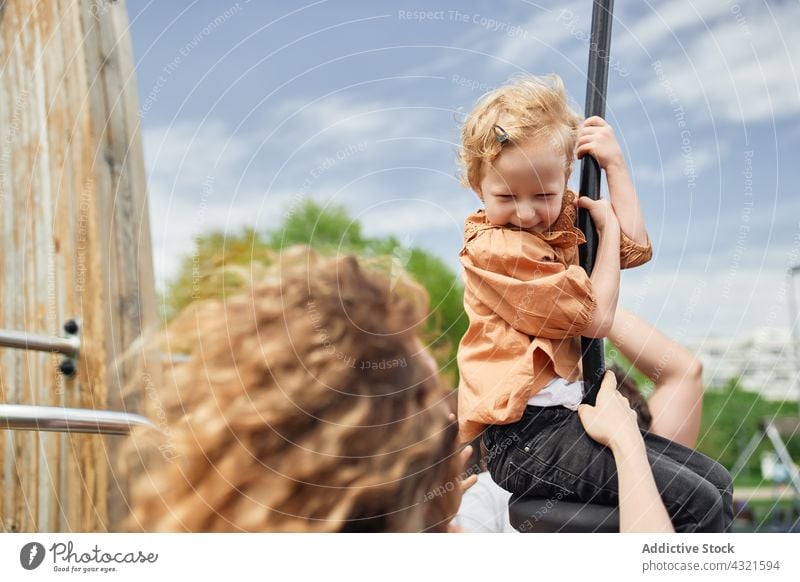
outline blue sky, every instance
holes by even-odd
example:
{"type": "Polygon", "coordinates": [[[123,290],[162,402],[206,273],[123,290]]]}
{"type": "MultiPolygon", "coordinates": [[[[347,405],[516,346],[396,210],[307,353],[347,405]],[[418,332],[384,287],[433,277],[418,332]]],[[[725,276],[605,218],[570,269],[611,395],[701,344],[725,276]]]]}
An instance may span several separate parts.
{"type": "MultiPolygon", "coordinates": [[[[279,224],[301,195],[346,207],[371,236],[393,234],[407,244],[427,248],[457,269],[463,219],[479,206],[476,196],[458,185],[454,160],[458,144],[458,122],[484,92],[518,73],[559,73],[582,111],[591,2],[360,2],[128,1],[147,164],[156,271],[159,285],[174,275],[181,257],[191,252],[193,235],[212,229],[271,228],[279,224]]],[[[622,302],[682,341],[745,335],[758,326],[787,326],[786,269],[800,262],[800,163],[800,78],[798,74],[800,7],[796,2],[706,0],[616,3],[607,117],[623,145],[643,206],[656,253],[653,262],[623,275],[622,302]]]]}

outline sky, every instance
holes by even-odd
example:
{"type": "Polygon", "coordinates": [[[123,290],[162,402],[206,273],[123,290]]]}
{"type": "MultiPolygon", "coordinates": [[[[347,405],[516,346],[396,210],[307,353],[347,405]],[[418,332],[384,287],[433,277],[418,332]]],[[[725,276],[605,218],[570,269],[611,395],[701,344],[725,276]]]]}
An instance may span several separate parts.
{"type": "MultiPolygon", "coordinates": [[[[517,74],[560,74],[577,109],[582,112],[585,93],[591,2],[465,1],[392,2],[199,0],[165,2],[127,0],[136,69],[147,171],[157,284],[162,289],[192,249],[193,237],[210,230],[275,229],[303,197],[346,208],[369,236],[394,235],[405,244],[430,250],[458,272],[464,218],[480,206],[475,194],[459,186],[456,162],[460,121],[482,95],[517,74]]],[[[800,136],[800,4],[791,1],[665,0],[615,3],[606,119],[615,128],[640,197],[655,253],[651,263],[623,274],[620,302],[680,341],[742,337],[759,327],[789,327],[787,270],[800,262],[800,199],[798,195],[800,136]]]]}

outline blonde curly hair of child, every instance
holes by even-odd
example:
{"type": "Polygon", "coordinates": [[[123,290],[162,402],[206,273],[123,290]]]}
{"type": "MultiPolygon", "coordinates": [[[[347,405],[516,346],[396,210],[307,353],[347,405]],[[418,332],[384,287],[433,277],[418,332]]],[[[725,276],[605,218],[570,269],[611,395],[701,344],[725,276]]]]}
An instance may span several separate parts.
{"type": "Polygon", "coordinates": [[[558,75],[553,74],[543,77],[527,75],[514,77],[508,83],[485,94],[467,116],[462,126],[462,142],[457,161],[461,169],[460,180],[463,186],[478,192],[487,165],[491,165],[505,146],[496,136],[494,126],[498,124],[507,135],[510,142],[520,144],[530,140],[546,139],[564,155],[566,178],[571,173],[577,139],[582,119],[571,107],[567,99],[562,79],[558,75]]]}
{"type": "Polygon", "coordinates": [[[137,429],[126,442],[123,464],[136,467],[131,473],[131,508],[126,529],[150,531],[290,531],[313,532],[358,531],[445,531],[460,502],[457,427],[448,417],[447,395],[430,363],[424,363],[417,335],[427,315],[428,298],[424,289],[405,278],[389,277],[362,267],[354,257],[316,260],[280,269],[265,282],[226,300],[208,300],[188,308],[172,324],[162,342],[192,348],[189,361],[170,367],[159,390],[153,417],[165,419],[158,434],[137,429]]]}

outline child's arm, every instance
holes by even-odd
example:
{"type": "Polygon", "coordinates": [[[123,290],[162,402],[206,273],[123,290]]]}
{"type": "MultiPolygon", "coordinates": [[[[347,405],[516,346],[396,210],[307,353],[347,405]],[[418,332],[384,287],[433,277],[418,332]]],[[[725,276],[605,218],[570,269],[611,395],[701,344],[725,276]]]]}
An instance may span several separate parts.
{"type": "Polygon", "coordinates": [[[575,204],[589,211],[599,236],[598,250],[591,278],[592,287],[596,301],[596,306],[591,322],[584,331],[582,335],[586,337],[600,338],[608,335],[613,325],[618,300],[620,279],[620,227],[615,214],[607,200],[601,200],[595,201],[587,197],[578,197],[575,204]]]}
{"type": "Polygon", "coordinates": [[[459,257],[465,270],[465,302],[473,302],[472,308],[479,314],[484,314],[489,310],[504,319],[512,328],[526,335],[552,339],[584,336],[591,337],[606,337],[612,325],[618,296],[620,259],[619,253],[620,237],[618,222],[609,202],[581,199],[580,205],[589,211],[601,236],[595,266],[591,279],[579,265],[565,266],[553,258],[552,248],[545,242],[529,234],[506,229],[491,229],[474,238],[466,244],[459,257]]]}
{"type": "Polygon", "coordinates": [[[595,116],[586,119],[577,143],[576,156],[580,158],[587,154],[591,155],[605,171],[613,208],[618,218],[621,231],[636,243],[643,246],[649,244],[643,215],[635,189],[628,172],[623,153],[611,127],[604,119],[595,116]]]}
{"type": "Polygon", "coordinates": [[[596,304],[590,279],[582,268],[576,265],[564,265],[554,259],[552,248],[544,241],[527,233],[505,229],[490,229],[483,232],[466,243],[459,256],[464,269],[465,292],[464,297],[465,306],[478,316],[497,315],[517,331],[525,335],[554,339],[561,339],[580,336],[591,321],[596,304]]]}

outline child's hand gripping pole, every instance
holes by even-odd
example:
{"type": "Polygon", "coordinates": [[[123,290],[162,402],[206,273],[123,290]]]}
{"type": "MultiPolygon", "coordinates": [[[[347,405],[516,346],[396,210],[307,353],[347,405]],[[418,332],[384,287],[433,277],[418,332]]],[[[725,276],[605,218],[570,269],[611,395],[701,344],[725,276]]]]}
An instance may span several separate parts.
{"type": "MultiPolygon", "coordinates": [[[[594,116],[604,117],[607,89],[613,4],[613,0],[595,0],[593,7],[585,114],[587,118],[594,116]]],[[[603,339],[581,338],[583,375],[586,389],[584,403],[594,404],[604,372],[603,339]]],[[[586,209],[578,209],[578,226],[584,234],[587,242],[580,249],[580,263],[590,276],[592,272],[598,247],[598,235],[586,209]]],[[[590,156],[583,156],[581,163],[580,196],[587,196],[597,201],[600,196],[600,167],[596,160],[590,156]]]]}

